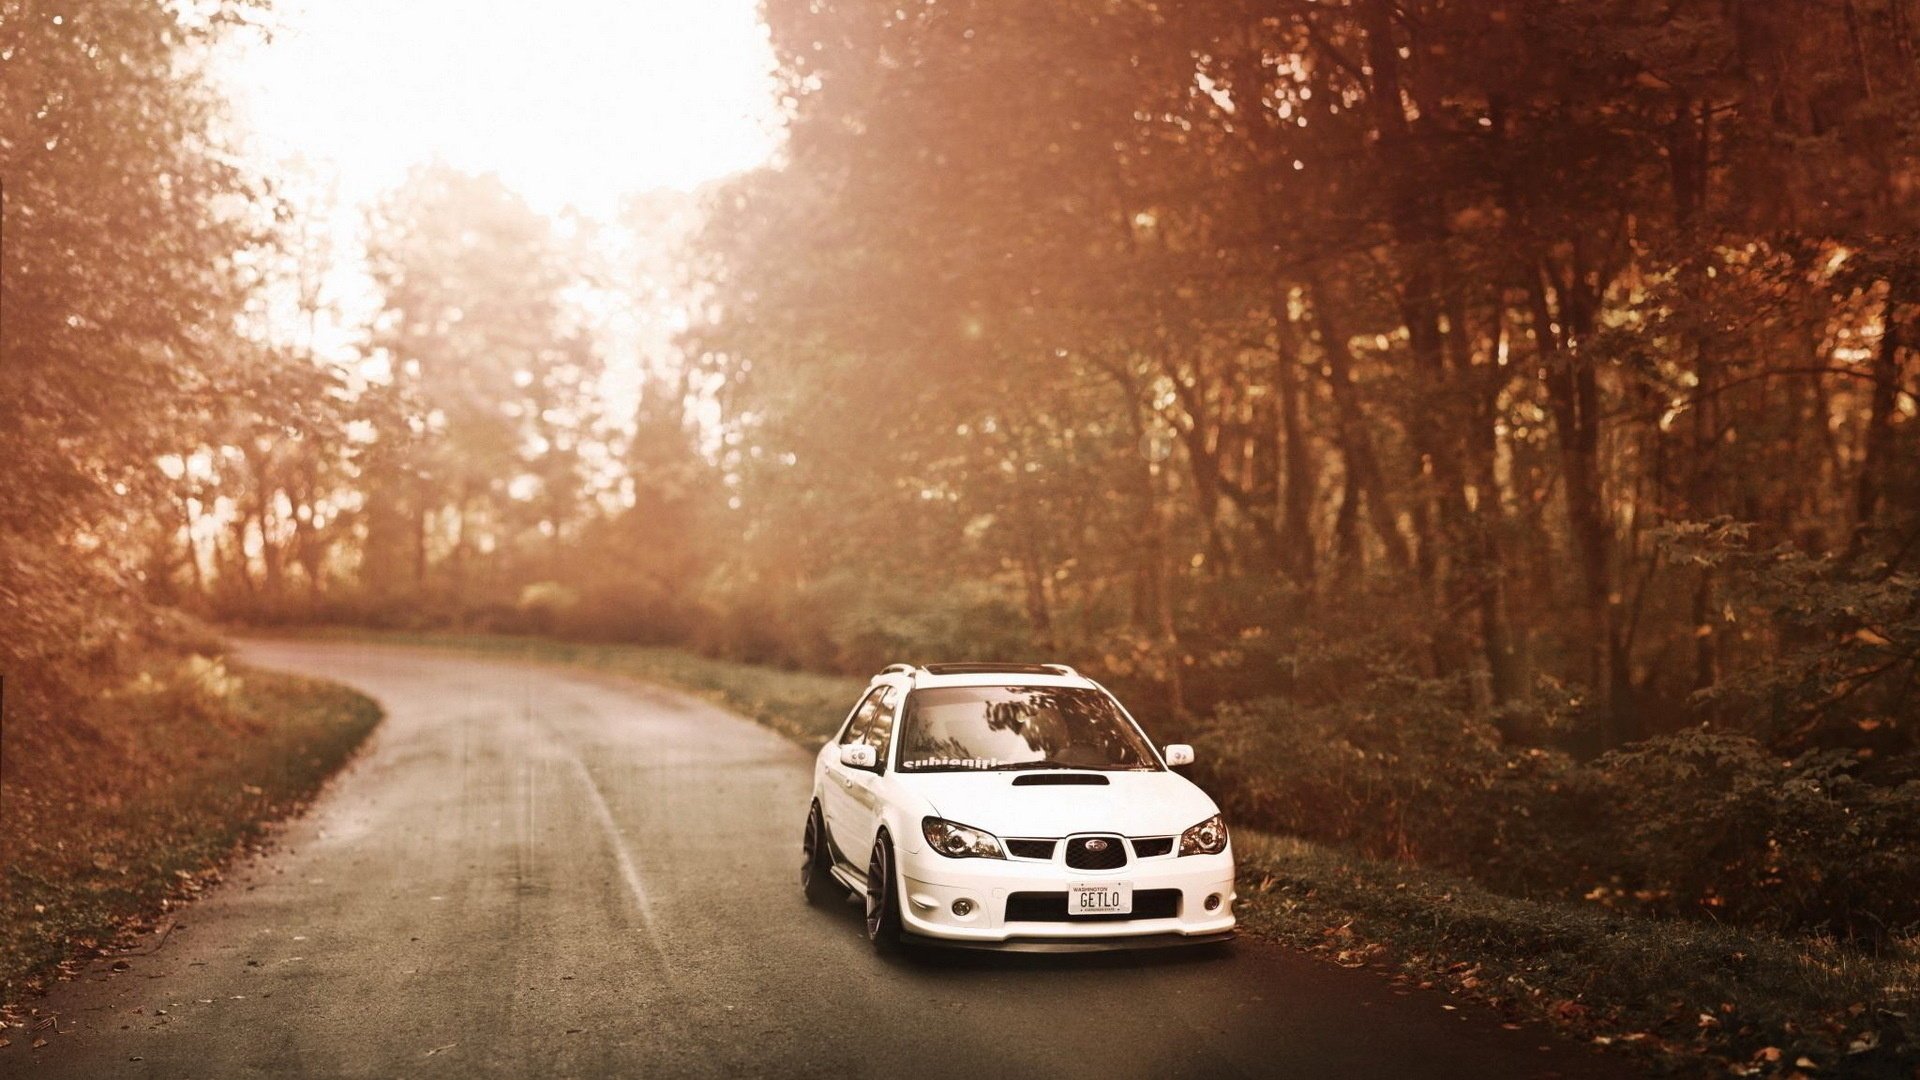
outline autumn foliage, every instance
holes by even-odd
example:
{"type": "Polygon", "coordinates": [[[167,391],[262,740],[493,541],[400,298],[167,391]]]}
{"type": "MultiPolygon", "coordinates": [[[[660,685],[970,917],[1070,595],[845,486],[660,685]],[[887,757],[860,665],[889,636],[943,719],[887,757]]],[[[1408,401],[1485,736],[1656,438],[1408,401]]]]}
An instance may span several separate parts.
{"type": "MultiPolygon", "coordinates": [[[[806,619],[820,599],[918,628],[1018,611],[1029,652],[1092,661],[1166,730],[1198,733],[1209,775],[1239,819],[1468,872],[1512,891],[1877,939],[1916,919],[1915,746],[1920,500],[1913,378],[1915,141],[1904,121],[1920,90],[1908,4],[1485,3],[885,4],[852,1],[768,4],[792,122],[785,160],[720,192],[699,247],[713,295],[689,342],[720,383],[730,436],[719,463],[742,505],[719,609],[777,612],[797,629],[774,654],[817,663],[821,636],[866,663],[857,635],[806,619]]],[[[884,644],[909,656],[923,638],[908,632],[884,644]]]]}
{"type": "Polygon", "coordinates": [[[636,198],[620,228],[674,241],[620,261],[585,222],[542,216],[497,178],[426,165],[370,208],[364,251],[331,250],[312,209],[234,162],[203,64],[256,7],[99,2],[65,12],[1,0],[5,394],[0,394],[0,654],[10,720],[64,729],[168,634],[165,607],[247,624],[438,627],[683,646],[771,665],[862,675],[894,659],[1041,658],[1071,661],[1116,687],[1160,738],[1191,737],[1235,819],[1465,873],[1503,891],[1883,942],[1919,920],[1920,423],[1916,423],[1916,58],[1912,0],[1168,3],[767,0],[788,136],[776,161],[698,194],[636,198]],[[348,317],[323,283],[344,258],[367,270],[369,311],[344,356],[322,348],[315,326],[348,317]],[[629,398],[605,390],[617,358],[640,373],[629,398]]]}

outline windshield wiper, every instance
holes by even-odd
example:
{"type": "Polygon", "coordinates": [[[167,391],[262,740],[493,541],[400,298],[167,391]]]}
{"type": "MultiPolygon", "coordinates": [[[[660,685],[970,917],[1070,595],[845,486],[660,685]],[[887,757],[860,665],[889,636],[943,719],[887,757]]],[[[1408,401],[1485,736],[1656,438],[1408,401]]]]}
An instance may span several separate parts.
{"type": "Polygon", "coordinates": [[[1015,763],[996,766],[991,771],[1020,771],[1040,769],[1051,769],[1097,771],[1108,771],[1105,767],[1071,763],[1050,759],[1015,763]]]}

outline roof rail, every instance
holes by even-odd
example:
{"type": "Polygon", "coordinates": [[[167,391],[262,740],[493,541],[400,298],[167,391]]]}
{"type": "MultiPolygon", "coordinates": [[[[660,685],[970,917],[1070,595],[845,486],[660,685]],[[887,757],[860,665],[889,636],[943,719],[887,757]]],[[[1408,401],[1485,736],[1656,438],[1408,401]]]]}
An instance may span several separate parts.
{"type": "Polygon", "coordinates": [[[911,673],[918,669],[914,665],[905,663],[893,663],[885,667],[879,674],[884,675],[898,673],[911,673]]]}
{"type": "Polygon", "coordinates": [[[1080,677],[1078,672],[1071,666],[1064,664],[1046,664],[1041,666],[1043,666],[1051,669],[1063,676],[1076,678],[1080,677]]]}

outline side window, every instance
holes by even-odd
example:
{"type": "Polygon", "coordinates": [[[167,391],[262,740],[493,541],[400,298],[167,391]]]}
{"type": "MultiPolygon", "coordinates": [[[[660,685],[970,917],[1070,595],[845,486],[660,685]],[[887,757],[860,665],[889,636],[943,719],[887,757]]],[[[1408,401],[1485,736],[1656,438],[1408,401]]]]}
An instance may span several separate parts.
{"type": "Polygon", "coordinates": [[[864,741],[875,748],[877,761],[881,772],[885,770],[893,730],[898,694],[895,688],[887,687],[882,690],[877,709],[870,725],[865,726],[864,741]]]}
{"type": "Polygon", "coordinates": [[[876,688],[863,699],[849,719],[838,741],[838,745],[849,745],[864,741],[864,734],[871,725],[873,717],[887,688],[876,688]]]}

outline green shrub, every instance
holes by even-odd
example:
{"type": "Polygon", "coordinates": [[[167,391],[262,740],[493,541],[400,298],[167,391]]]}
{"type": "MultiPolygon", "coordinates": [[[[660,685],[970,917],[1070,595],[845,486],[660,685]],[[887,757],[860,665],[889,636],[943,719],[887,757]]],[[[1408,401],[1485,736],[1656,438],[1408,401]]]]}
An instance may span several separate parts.
{"type": "Polygon", "coordinates": [[[1583,764],[1558,751],[1504,746],[1493,723],[1474,720],[1450,703],[1450,686],[1391,677],[1366,684],[1350,702],[1304,707],[1274,698],[1223,708],[1198,739],[1203,751],[1198,775],[1235,821],[1464,874],[1513,895],[1581,898],[1616,909],[1656,915],[1704,918],[1781,931],[1819,931],[1875,943],[1920,924],[1920,781],[1874,779],[1856,752],[1817,751],[1786,761],[1749,736],[1701,729],[1655,738],[1583,764]]]}
{"type": "Polygon", "coordinates": [[[1664,737],[1609,755],[1594,764],[1613,800],[1604,834],[1617,860],[1611,882],[1595,883],[1600,897],[1626,893],[1642,908],[1674,914],[1703,914],[1733,922],[1776,929],[1826,929],[1840,936],[1875,940],[1920,921],[1920,780],[1888,786],[1861,778],[1862,759],[1850,753],[1822,751],[1784,762],[1747,736],[1701,730],[1664,737]]]}
{"type": "Polygon", "coordinates": [[[1449,689],[1428,681],[1392,677],[1369,683],[1353,701],[1303,707],[1273,697],[1223,708],[1201,734],[1203,779],[1235,819],[1309,838],[1345,844],[1376,855],[1421,860],[1443,856],[1461,833],[1474,831],[1475,825],[1461,819],[1483,812],[1486,791],[1507,761],[1492,724],[1474,721],[1444,702],[1449,689]]]}

